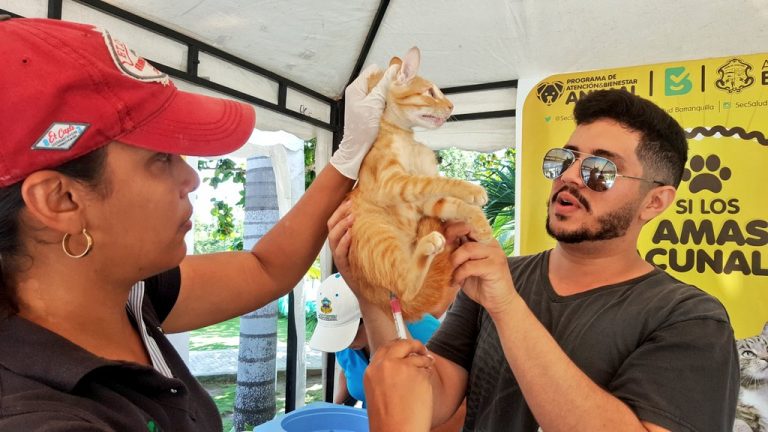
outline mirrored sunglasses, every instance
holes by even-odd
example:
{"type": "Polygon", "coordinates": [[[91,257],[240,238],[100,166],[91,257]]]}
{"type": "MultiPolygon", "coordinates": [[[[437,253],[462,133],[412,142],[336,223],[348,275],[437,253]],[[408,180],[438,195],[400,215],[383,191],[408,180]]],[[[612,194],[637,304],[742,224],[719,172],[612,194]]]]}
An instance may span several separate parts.
{"type": "Polygon", "coordinates": [[[555,148],[548,151],[544,157],[542,167],[543,173],[546,178],[553,180],[559,177],[572,165],[578,160],[581,160],[580,169],[581,177],[585,185],[593,191],[601,192],[610,189],[614,184],[617,177],[623,177],[664,185],[664,183],[654,180],[618,174],[616,164],[608,159],[564,148],[555,148]],[[581,158],[577,157],[577,154],[581,156],[581,158]]]}

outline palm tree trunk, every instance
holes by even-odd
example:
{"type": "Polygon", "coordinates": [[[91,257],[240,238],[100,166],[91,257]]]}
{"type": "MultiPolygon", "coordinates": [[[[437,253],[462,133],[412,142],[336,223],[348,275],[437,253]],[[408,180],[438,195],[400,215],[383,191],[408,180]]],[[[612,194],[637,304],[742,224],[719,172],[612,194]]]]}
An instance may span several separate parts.
{"type": "MultiPolygon", "coordinates": [[[[240,323],[240,340],[238,362],[236,397],[235,398],[233,424],[236,431],[242,431],[271,420],[275,415],[276,408],[275,397],[277,331],[277,302],[275,301],[251,313],[242,316],[240,323]]],[[[271,159],[267,157],[248,158],[246,174],[246,204],[244,238],[244,249],[248,250],[277,222],[279,215],[275,177],[271,159]]]]}

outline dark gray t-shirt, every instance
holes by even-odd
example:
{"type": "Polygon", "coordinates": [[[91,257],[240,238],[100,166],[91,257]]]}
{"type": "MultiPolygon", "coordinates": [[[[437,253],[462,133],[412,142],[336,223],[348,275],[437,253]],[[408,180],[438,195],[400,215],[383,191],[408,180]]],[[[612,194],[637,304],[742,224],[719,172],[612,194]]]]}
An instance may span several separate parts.
{"type": "MultiPolygon", "coordinates": [[[[641,419],[675,431],[731,431],[738,391],[738,361],[733,332],[726,312],[718,300],[695,287],[682,283],[657,268],[639,278],[565,297],[556,294],[548,279],[548,251],[538,255],[510,258],[509,265],[515,286],[532,311],[575,364],[596,383],[626,403],[641,419]]],[[[538,425],[527,405],[503,353],[493,321],[484,309],[461,292],[441,327],[428,344],[429,349],[466,369],[469,374],[465,431],[537,431],[538,425]]],[[[562,416],[570,415],[564,408],[562,416]]]]}

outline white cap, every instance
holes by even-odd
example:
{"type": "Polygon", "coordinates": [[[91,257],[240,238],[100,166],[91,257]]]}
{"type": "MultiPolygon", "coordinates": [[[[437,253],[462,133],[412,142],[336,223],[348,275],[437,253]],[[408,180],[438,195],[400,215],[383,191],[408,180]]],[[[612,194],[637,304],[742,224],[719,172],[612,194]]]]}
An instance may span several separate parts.
{"type": "Polygon", "coordinates": [[[361,313],[357,299],[339,273],[336,273],[325,279],[319,287],[316,302],[316,308],[317,324],[309,344],[312,349],[327,352],[336,352],[347,348],[353,341],[357,333],[361,317],[361,313]]]}

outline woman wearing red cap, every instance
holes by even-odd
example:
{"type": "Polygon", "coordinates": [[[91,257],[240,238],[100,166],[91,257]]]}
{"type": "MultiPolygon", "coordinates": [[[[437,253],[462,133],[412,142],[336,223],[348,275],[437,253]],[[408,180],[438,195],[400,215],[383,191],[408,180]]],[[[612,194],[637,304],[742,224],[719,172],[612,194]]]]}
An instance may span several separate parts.
{"type": "Polygon", "coordinates": [[[220,417],[211,399],[191,375],[163,334],[195,329],[255,310],[289,291],[299,281],[320,250],[327,233],[326,222],[352,186],[361,161],[374,138],[391,72],[366,96],[367,78],[375,69],[368,69],[346,90],[345,133],[340,148],[300,201],[251,251],[187,257],[184,239],[192,212],[189,195],[200,184],[196,174],[179,155],[209,156],[231,152],[245,143],[254,128],[254,110],[245,104],[181,92],[160,72],[106,32],[87,25],[40,19],[0,19],[0,110],[0,308],[0,431],[36,430],[119,431],[221,431],[220,417]]]}

